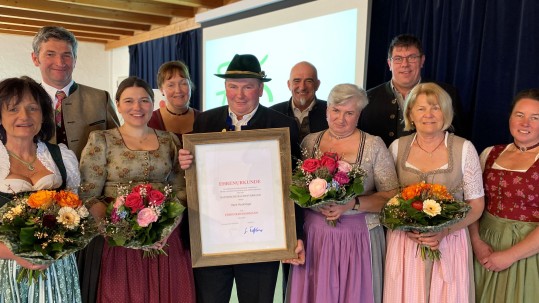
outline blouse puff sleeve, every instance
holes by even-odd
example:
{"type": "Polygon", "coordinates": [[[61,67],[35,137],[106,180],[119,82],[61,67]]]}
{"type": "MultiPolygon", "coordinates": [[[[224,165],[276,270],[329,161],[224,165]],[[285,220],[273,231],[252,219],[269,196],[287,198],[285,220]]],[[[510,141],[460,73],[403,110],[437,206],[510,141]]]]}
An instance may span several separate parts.
{"type": "Polygon", "coordinates": [[[107,151],[106,139],[103,131],[93,131],[90,134],[86,145],[81,154],[80,166],[81,180],[81,191],[80,196],[89,210],[95,203],[100,202],[96,198],[101,196],[106,181],[107,171],[106,160],[107,151]]]}

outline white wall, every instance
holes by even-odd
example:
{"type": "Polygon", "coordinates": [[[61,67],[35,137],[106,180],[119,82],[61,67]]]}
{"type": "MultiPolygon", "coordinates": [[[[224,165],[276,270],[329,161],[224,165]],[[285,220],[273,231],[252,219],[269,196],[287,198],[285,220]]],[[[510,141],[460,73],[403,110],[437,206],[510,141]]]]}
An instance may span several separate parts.
{"type": "MultiPolygon", "coordinates": [[[[73,78],[76,82],[108,91],[113,99],[118,84],[117,79],[127,77],[129,70],[129,58],[128,47],[122,47],[109,51],[105,51],[104,44],[95,43],[79,42],[77,61],[73,74],[73,78]]],[[[33,37],[4,34],[0,34],[0,79],[12,77],[17,77],[25,75],[32,77],[37,81],[41,83],[41,78],[39,70],[32,62],[31,58],[32,46],[31,47],[33,37]]]]}

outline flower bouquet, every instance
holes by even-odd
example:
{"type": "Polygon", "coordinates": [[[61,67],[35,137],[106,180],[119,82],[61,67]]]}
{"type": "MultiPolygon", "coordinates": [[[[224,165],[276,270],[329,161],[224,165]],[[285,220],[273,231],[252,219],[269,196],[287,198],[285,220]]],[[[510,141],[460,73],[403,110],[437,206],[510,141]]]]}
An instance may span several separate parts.
{"type": "MultiPolygon", "coordinates": [[[[75,192],[68,191],[40,190],[29,195],[19,196],[15,195],[13,199],[0,209],[0,241],[6,245],[14,254],[34,264],[51,264],[55,261],[85,247],[91,239],[95,236],[97,231],[95,222],[75,192]]],[[[17,278],[18,283],[26,279],[30,284],[37,281],[40,275],[45,278],[43,271],[21,268],[17,278]]]]}
{"type": "MultiPolygon", "coordinates": [[[[381,221],[383,225],[390,229],[405,231],[416,231],[421,233],[430,232],[439,232],[446,227],[454,224],[463,219],[471,208],[467,203],[455,200],[444,185],[421,182],[404,188],[401,192],[389,200],[381,212],[381,221]]],[[[440,260],[441,255],[440,250],[432,250],[429,246],[418,245],[418,250],[420,250],[422,259],[440,260]]]]}
{"type": "Polygon", "coordinates": [[[136,249],[143,249],[146,255],[153,256],[159,254],[166,254],[164,250],[157,245],[169,236],[182,218],[182,214],[185,208],[179,201],[172,196],[172,187],[168,185],[161,191],[149,184],[140,184],[133,187],[123,185],[119,185],[117,189],[117,197],[114,202],[109,204],[107,208],[103,231],[104,235],[107,239],[109,245],[114,246],[121,246],[136,249]]]}
{"type": "MultiPolygon", "coordinates": [[[[298,162],[298,165],[292,177],[292,183],[290,186],[290,197],[295,203],[304,208],[314,208],[333,203],[342,204],[346,203],[351,199],[363,192],[363,178],[366,174],[359,166],[359,164],[350,164],[339,157],[336,153],[326,152],[322,154],[317,152],[315,158],[309,158],[298,162]]],[[[338,223],[333,220],[328,220],[328,224],[334,227],[338,223]]]]}

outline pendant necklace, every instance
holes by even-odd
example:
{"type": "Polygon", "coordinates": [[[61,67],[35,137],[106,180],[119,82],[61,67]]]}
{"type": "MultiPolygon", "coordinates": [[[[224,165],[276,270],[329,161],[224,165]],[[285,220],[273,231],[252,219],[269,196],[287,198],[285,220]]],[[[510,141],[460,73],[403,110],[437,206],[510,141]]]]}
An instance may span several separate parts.
{"type": "Polygon", "coordinates": [[[176,113],[171,111],[171,109],[170,111],[166,105],[165,107],[166,109],[169,114],[177,116],[181,116],[185,115],[189,112],[190,108],[191,107],[187,107],[187,108],[184,112],[180,113],[176,113]]]}
{"type": "Polygon", "coordinates": [[[517,145],[516,142],[513,142],[513,143],[517,149],[518,149],[522,152],[526,152],[526,151],[530,150],[539,146],[539,143],[536,144],[528,147],[525,147],[517,145]]]}
{"type": "Polygon", "coordinates": [[[22,159],[18,156],[12,152],[8,150],[7,149],[8,154],[14,158],[15,159],[22,163],[26,166],[29,171],[34,171],[35,169],[35,167],[33,165],[37,159],[37,155],[31,162],[28,162],[22,159]]]}
{"type": "Polygon", "coordinates": [[[417,137],[416,136],[415,141],[418,147],[422,150],[430,156],[428,157],[432,157],[433,152],[437,150],[445,140],[445,135],[444,137],[440,142],[433,150],[429,152],[422,147],[421,146],[418,141],[417,137]]]}

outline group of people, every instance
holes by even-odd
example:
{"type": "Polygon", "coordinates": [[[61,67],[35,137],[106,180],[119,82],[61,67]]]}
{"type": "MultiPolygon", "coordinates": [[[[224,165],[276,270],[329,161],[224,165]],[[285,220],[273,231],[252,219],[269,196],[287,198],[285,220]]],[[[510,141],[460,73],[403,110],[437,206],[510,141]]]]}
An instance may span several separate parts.
{"type": "MultiPolygon", "coordinates": [[[[353,84],[340,84],[333,87],[326,102],[315,97],[320,83],[315,66],[308,62],[300,62],[292,67],[288,84],[292,97],[269,108],[258,103],[268,78],[254,55],[235,55],[224,74],[215,75],[224,79],[228,105],[201,112],[189,106],[193,85],[186,65],[178,61],[164,63],[157,72],[158,87],[167,102],[154,111],[154,93],[149,84],[134,76],[120,82],[113,104],[107,92],[73,82],[72,74],[77,58],[77,41],[71,32],[59,27],[43,27],[34,38],[32,60],[42,73],[41,84],[27,77],[4,79],[0,84],[0,208],[16,194],[44,189],[70,188],[77,191],[97,221],[104,217],[106,206],[115,198],[117,186],[131,182],[172,186],[178,199],[187,207],[184,172],[194,164],[194,156],[182,147],[181,134],[287,127],[290,131],[291,157],[309,157],[318,152],[334,152],[351,164],[358,164],[366,173],[363,193],[344,204],[333,204],[314,209],[295,208],[297,242],[295,259],[282,260],[284,276],[284,301],[290,302],[532,302],[539,279],[539,232],[536,228],[539,214],[539,89],[529,89],[517,94],[512,105],[508,126],[515,142],[488,148],[479,156],[472,143],[458,135],[465,134],[466,128],[460,115],[458,95],[452,86],[421,79],[421,69],[425,59],[420,41],[412,35],[399,35],[390,44],[387,63],[393,75],[390,81],[367,91],[353,84]],[[378,215],[385,203],[403,187],[421,181],[445,185],[457,198],[466,202],[472,207],[465,219],[438,232],[422,233],[383,230],[378,215]],[[439,261],[422,260],[415,251],[418,243],[443,253],[439,261]],[[338,220],[336,227],[329,226],[325,220],[338,220]],[[121,126],[116,112],[124,119],[121,126]]],[[[280,261],[191,268],[186,215],[165,242],[156,244],[168,254],[145,259],[141,250],[109,246],[103,237],[98,236],[85,248],[48,266],[34,264],[13,254],[0,238],[0,302],[229,302],[234,280],[240,302],[273,302],[280,261]],[[18,283],[16,277],[21,268],[41,270],[45,273],[36,284],[18,283]]]]}
{"type": "MultiPolygon", "coordinates": [[[[179,168],[178,150],[181,145],[180,134],[192,131],[193,122],[198,112],[189,106],[192,85],[187,67],[181,62],[164,63],[158,74],[159,89],[167,100],[165,109],[154,110],[154,94],[150,85],[141,79],[131,76],[120,83],[113,103],[107,92],[73,82],[72,75],[77,58],[77,41],[72,33],[60,27],[42,27],[34,38],[32,60],[41,72],[42,80],[40,84],[28,77],[6,79],[0,82],[0,151],[1,163],[0,202],[2,207],[16,195],[44,189],[70,189],[77,192],[96,221],[103,219],[106,205],[115,198],[118,185],[149,183],[157,187],[171,185],[176,197],[186,206],[184,171],[179,168]],[[121,127],[117,113],[124,119],[121,127]]],[[[181,233],[186,228],[184,219],[166,240],[157,244],[167,254],[147,259],[142,250],[108,246],[104,238],[98,235],[83,250],[54,262],[50,266],[34,264],[12,253],[0,238],[0,302],[195,302],[194,282],[188,245],[181,233]],[[17,277],[22,268],[42,270],[44,274],[34,283],[18,282],[17,277]]]]}

